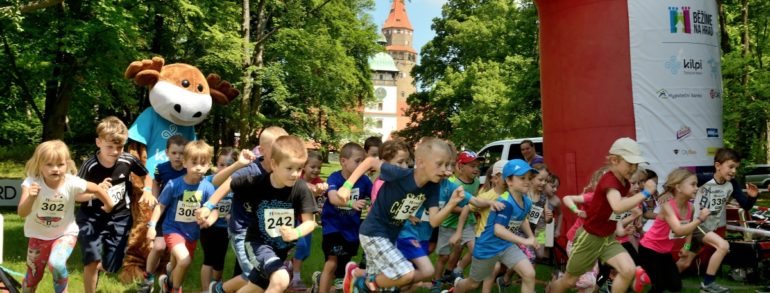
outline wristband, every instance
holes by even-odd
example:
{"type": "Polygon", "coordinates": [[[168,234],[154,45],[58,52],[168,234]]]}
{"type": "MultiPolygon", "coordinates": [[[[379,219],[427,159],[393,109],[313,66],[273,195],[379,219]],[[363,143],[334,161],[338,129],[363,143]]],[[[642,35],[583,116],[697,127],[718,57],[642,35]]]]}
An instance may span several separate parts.
{"type": "Polygon", "coordinates": [[[685,243],[683,247],[685,250],[689,251],[691,248],[691,243],[685,243]]]}
{"type": "Polygon", "coordinates": [[[143,191],[148,192],[152,192],[152,188],[150,187],[145,187],[144,186],[143,191]]]}
{"type": "Polygon", "coordinates": [[[301,232],[299,228],[297,227],[296,226],[295,231],[297,235],[297,239],[299,239],[303,236],[301,236],[301,232]]]}
{"type": "Polygon", "coordinates": [[[343,187],[347,188],[351,190],[353,189],[353,184],[351,182],[347,181],[345,181],[342,186],[343,187]]]}
{"type": "Polygon", "coordinates": [[[642,189],[641,193],[645,196],[645,199],[649,199],[651,195],[651,193],[645,189],[642,189]]]}
{"type": "Polygon", "coordinates": [[[152,228],[156,227],[156,222],[150,221],[147,223],[147,227],[152,228]]]}
{"type": "Polygon", "coordinates": [[[213,204],[207,201],[207,203],[206,201],[203,205],[203,207],[209,208],[207,209],[212,210],[216,209],[216,205],[213,204]]]}
{"type": "Polygon", "coordinates": [[[353,200],[351,199],[352,200],[348,200],[347,205],[349,208],[352,208],[353,204],[353,200]]]}
{"type": "Polygon", "coordinates": [[[569,207],[572,212],[575,213],[577,212],[578,208],[576,205],[576,204],[573,203],[570,207],[569,207]]]}

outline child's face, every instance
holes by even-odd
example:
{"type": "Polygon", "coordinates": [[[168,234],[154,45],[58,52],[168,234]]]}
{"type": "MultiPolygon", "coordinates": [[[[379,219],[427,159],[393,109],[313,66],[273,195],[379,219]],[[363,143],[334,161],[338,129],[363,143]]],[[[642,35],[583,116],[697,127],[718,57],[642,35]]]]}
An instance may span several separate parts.
{"type": "Polygon", "coordinates": [[[182,145],[171,144],[166,150],[166,153],[173,168],[178,170],[182,168],[184,163],[184,158],[183,154],[184,150],[184,146],[182,145]]]}
{"type": "Polygon", "coordinates": [[[397,153],[388,163],[398,166],[402,168],[408,168],[409,154],[409,153],[403,150],[399,150],[397,153]]]}
{"type": "Polygon", "coordinates": [[[379,147],[373,146],[371,146],[367,152],[367,157],[379,157],[379,147]]]}
{"type": "Polygon", "coordinates": [[[111,164],[117,161],[117,159],[123,151],[124,145],[113,142],[108,140],[104,140],[100,138],[96,138],[96,144],[99,149],[99,159],[106,163],[111,164]]]}
{"type": "Polygon", "coordinates": [[[259,145],[258,148],[259,152],[261,153],[264,158],[264,160],[271,160],[272,156],[271,157],[272,147],[273,141],[268,141],[263,144],[265,145],[259,145]]]}
{"type": "Polygon", "coordinates": [[[320,175],[322,163],[320,160],[313,158],[312,159],[308,159],[307,163],[305,165],[304,169],[305,179],[309,179],[308,181],[319,177],[320,175]]]}
{"type": "Polygon", "coordinates": [[[531,182],[534,191],[538,192],[542,192],[546,189],[545,188],[547,182],[546,181],[549,175],[548,171],[543,170],[538,173],[531,182]]]}
{"type": "Polygon", "coordinates": [[[642,180],[641,176],[639,174],[641,173],[636,173],[636,174],[632,176],[628,183],[630,184],[629,193],[627,194],[632,195],[638,194],[643,186],[643,184],[639,184],[639,183],[643,183],[642,180]]]}
{"type": "Polygon", "coordinates": [[[343,171],[349,174],[355,171],[358,166],[364,159],[364,152],[356,150],[358,151],[352,151],[350,157],[346,158],[340,158],[340,164],[343,171]]]}
{"type": "Polygon", "coordinates": [[[531,185],[532,178],[534,177],[532,173],[528,173],[522,176],[511,176],[505,179],[508,186],[509,191],[513,191],[521,193],[526,193],[529,189],[531,185]]]}
{"type": "Polygon", "coordinates": [[[62,159],[56,159],[51,161],[43,162],[40,168],[41,174],[45,181],[50,182],[58,182],[63,179],[67,171],[67,164],[66,160],[62,159]]]}
{"type": "Polygon", "coordinates": [[[722,163],[716,162],[715,165],[716,173],[715,175],[720,177],[725,180],[728,181],[732,180],[735,176],[738,167],[741,164],[732,160],[728,160],[722,163]]]}
{"type": "Polygon", "coordinates": [[[456,165],[458,165],[457,173],[458,171],[458,176],[463,176],[461,177],[467,178],[474,179],[479,176],[480,172],[479,166],[481,161],[475,160],[474,161],[464,164],[461,163],[456,165]]]}
{"type": "Polygon", "coordinates": [[[547,181],[544,187],[544,191],[547,195],[552,196],[556,195],[558,188],[559,183],[558,180],[553,180],[555,181],[549,182],[547,181]]]}
{"type": "Polygon", "coordinates": [[[686,179],[676,186],[678,192],[683,194],[683,195],[687,196],[687,199],[693,199],[695,196],[698,189],[697,184],[697,178],[695,175],[691,175],[693,176],[690,176],[686,179]]]}
{"type": "Polygon", "coordinates": [[[217,172],[233,164],[234,162],[231,156],[227,155],[223,155],[218,157],[216,164],[216,170],[217,172]]]}
{"type": "Polygon", "coordinates": [[[438,150],[423,158],[417,158],[417,165],[428,177],[431,182],[437,183],[446,178],[452,174],[452,166],[456,163],[446,151],[438,150]]]}
{"type": "Polygon", "coordinates": [[[190,158],[192,159],[187,159],[183,161],[183,166],[187,169],[187,174],[191,176],[196,179],[201,179],[207,172],[211,165],[209,161],[198,158],[190,158]]]}
{"type": "Polygon", "coordinates": [[[612,168],[613,172],[620,175],[623,179],[630,180],[633,175],[636,171],[638,167],[638,164],[633,164],[628,162],[619,156],[614,156],[611,160],[612,168]]]}
{"type": "Polygon", "coordinates": [[[503,184],[502,176],[501,173],[498,173],[490,177],[491,182],[494,187],[501,186],[501,184],[503,184]]]}
{"type": "Polygon", "coordinates": [[[304,167],[306,161],[302,159],[289,157],[291,158],[286,158],[279,163],[278,164],[275,160],[271,160],[272,170],[272,175],[275,180],[282,185],[288,187],[293,186],[300,177],[300,175],[304,167]]]}

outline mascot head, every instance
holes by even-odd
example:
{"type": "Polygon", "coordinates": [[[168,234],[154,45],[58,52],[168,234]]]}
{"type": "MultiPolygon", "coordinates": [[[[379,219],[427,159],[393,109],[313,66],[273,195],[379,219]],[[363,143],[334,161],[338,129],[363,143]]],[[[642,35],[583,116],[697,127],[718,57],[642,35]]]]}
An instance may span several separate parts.
{"type": "Polygon", "coordinates": [[[212,102],[225,105],[239,95],[239,91],[226,81],[221,80],[218,75],[211,74],[206,78],[197,67],[186,64],[174,64],[164,65],[164,58],[155,57],[151,60],[133,61],[125,71],[125,77],[133,80],[138,85],[150,87],[150,102],[154,110],[162,117],[175,124],[183,126],[190,126],[197,125],[205,119],[211,108],[212,102]]]}

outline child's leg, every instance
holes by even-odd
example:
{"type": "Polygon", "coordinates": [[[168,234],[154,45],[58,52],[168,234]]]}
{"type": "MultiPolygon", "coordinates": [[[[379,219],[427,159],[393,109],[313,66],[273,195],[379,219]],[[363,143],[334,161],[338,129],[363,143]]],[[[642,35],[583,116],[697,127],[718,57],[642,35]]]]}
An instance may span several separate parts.
{"type": "Polygon", "coordinates": [[[414,269],[412,265],[398,250],[388,239],[381,237],[372,237],[360,235],[361,246],[363,247],[369,259],[367,262],[368,266],[367,271],[369,275],[375,275],[375,284],[368,283],[369,286],[375,286],[379,288],[385,288],[402,287],[411,284],[414,279],[414,269]]]}
{"type": "Polygon", "coordinates": [[[22,286],[23,292],[35,292],[38,285],[44,275],[45,269],[52,247],[53,241],[49,240],[42,240],[34,238],[29,238],[27,256],[26,262],[27,266],[27,271],[22,286]]]}
{"type": "MultiPolygon", "coordinates": [[[[603,252],[602,248],[606,241],[614,241],[614,239],[608,239],[615,236],[601,237],[585,232],[583,228],[579,228],[575,235],[564,275],[550,284],[550,288],[551,292],[560,293],[574,286],[580,276],[594,266],[597,260],[603,252]]],[[[620,245],[616,245],[619,249],[623,249],[620,245]]],[[[633,268],[630,273],[633,275],[633,268]]]]}
{"type": "Polygon", "coordinates": [[[441,280],[444,274],[446,269],[453,269],[453,266],[448,266],[448,262],[453,251],[453,246],[449,244],[449,239],[452,237],[456,230],[451,228],[442,227],[438,227],[438,236],[435,251],[437,252],[438,256],[436,263],[436,268],[434,276],[434,280],[441,280]]]}
{"type": "Polygon", "coordinates": [[[495,265],[499,259],[499,255],[497,255],[488,259],[480,259],[473,257],[472,259],[470,271],[468,278],[462,279],[455,285],[454,290],[455,293],[462,293],[476,289],[485,279],[494,278],[494,273],[495,265]]]}
{"type": "Polygon", "coordinates": [[[434,273],[434,268],[428,256],[424,256],[420,257],[411,260],[415,267],[416,268],[414,278],[414,284],[418,283],[424,280],[428,280],[434,273]]]}
{"type": "Polygon", "coordinates": [[[222,227],[212,227],[201,230],[200,239],[204,255],[204,259],[201,268],[201,288],[208,288],[209,284],[212,280],[217,281],[221,281],[222,273],[224,266],[224,262],[227,251],[228,241],[223,241],[223,239],[227,239],[227,229],[222,227]]]}
{"type": "Polygon", "coordinates": [[[312,233],[310,233],[298,240],[296,247],[295,253],[294,257],[292,261],[292,284],[301,284],[301,270],[304,259],[305,260],[309,257],[311,249],[312,239],[312,233]]]}
{"type": "Polygon", "coordinates": [[[333,255],[327,255],[321,275],[319,292],[324,293],[328,293],[335,277],[335,272],[338,266],[337,256],[333,255]]]}
{"type": "Polygon", "coordinates": [[[712,232],[708,232],[703,238],[703,243],[711,246],[715,248],[716,250],[712,255],[709,260],[708,266],[706,272],[706,276],[715,276],[724,258],[729,251],[729,243],[716,233],[712,232]]]}
{"type": "Polygon", "coordinates": [[[603,257],[603,259],[607,259],[606,263],[612,266],[617,273],[612,283],[612,291],[617,293],[626,292],[630,284],[633,279],[636,266],[629,254],[618,244],[616,244],[604,249],[606,254],[610,254],[614,246],[620,247],[623,250],[608,259],[603,257]]]}
{"type": "Polygon", "coordinates": [[[248,283],[249,275],[252,271],[253,267],[246,252],[245,241],[246,232],[236,233],[230,231],[231,244],[238,264],[242,273],[238,276],[235,276],[223,284],[223,289],[227,292],[234,292],[248,283]]]}
{"type": "Polygon", "coordinates": [[[171,257],[172,277],[171,275],[173,289],[181,288],[188,268],[192,261],[192,257],[191,252],[195,252],[196,243],[186,241],[180,234],[172,233],[164,236],[166,242],[166,246],[170,248],[171,257]]]}
{"type": "Polygon", "coordinates": [[[84,214],[82,210],[77,213],[76,220],[79,228],[78,241],[80,244],[82,259],[84,266],[83,272],[84,292],[88,293],[92,293],[96,291],[98,275],[98,267],[101,260],[102,242],[102,231],[104,230],[106,223],[101,223],[95,218],[89,215],[84,214]]]}
{"type": "Polygon", "coordinates": [[[268,285],[264,285],[268,288],[264,290],[261,286],[250,282],[245,286],[236,292],[241,293],[247,292],[254,293],[280,293],[284,292],[288,288],[289,282],[289,275],[287,270],[282,269],[273,273],[270,277],[268,285]]]}
{"type": "Polygon", "coordinates": [[[455,271],[461,272],[469,265],[471,261],[471,257],[475,244],[475,229],[473,225],[466,225],[462,233],[462,242],[468,249],[467,253],[460,258],[455,267],[455,271]]]}
{"type": "MultiPolygon", "coordinates": [[[[526,259],[528,258],[524,257],[517,262],[511,265],[516,272],[522,279],[521,292],[535,292],[535,271],[533,266],[531,262],[526,259]]],[[[505,259],[509,256],[505,256],[502,261],[507,264],[508,260],[505,259]]]]}
{"type": "Polygon", "coordinates": [[[48,260],[48,267],[52,274],[55,292],[66,292],[68,285],[68,272],[66,267],[66,263],[74,248],[77,240],[76,236],[70,235],[65,235],[53,241],[53,242],[48,260]]]}
{"type": "Polygon", "coordinates": [[[246,242],[245,245],[249,248],[247,251],[249,260],[254,267],[248,276],[248,283],[236,292],[275,292],[273,293],[283,292],[288,288],[289,282],[289,274],[284,262],[286,255],[285,251],[276,252],[271,246],[252,242],[246,242]]]}
{"type": "Polygon", "coordinates": [[[160,237],[156,237],[153,242],[151,250],[148,255],[147,260],[146,268],[146,272],[148,275],[155,274],[159,264],[162,255],[166,249],[165,241],[162,236],[160,237]]]}

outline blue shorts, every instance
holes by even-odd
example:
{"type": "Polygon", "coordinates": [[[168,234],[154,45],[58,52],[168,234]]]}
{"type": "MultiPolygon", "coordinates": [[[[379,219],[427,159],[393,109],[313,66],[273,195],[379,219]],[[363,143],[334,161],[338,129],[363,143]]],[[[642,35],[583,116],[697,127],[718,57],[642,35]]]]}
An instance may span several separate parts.
{"type": "Polygon", "coordinates": [[[271,275],[279,270],[288,270],[284,262],[287,256],[288,252],[287,250],[276,250],[272,247],[268,245],[255,242],[246,241],[244,244],[249,261],[253,267],[251,271],[248,275],[248,281],[264,290],[267,289],[269,285],[271,275]]]}
{"type": "Polygon", "coordinates": [[[78,240],[82,253],[82,262],[87,265],[96,262],[101,262],[103,267],[108,273],[116,273],[122,266],[129,234],[132,224],[132,219],[130,211],[119,214],[108,214],[96,217],[84,213],[83,210],[79,210],[76,217],[76,221],[79,227],[78,240]]]}
{"type": "Polygon", "coordinates": [[[296,244],[296,248],[294,258],[298,260],[304,261],[305,260],[309,257],[311,249],[312,237],[312,233],[310,233],[305,236],[299,239],[296,244]]]}
{"type": "Polygon", "coordinates": [[[419,258],[419,257],[428,256],[429,246],[429,241],[419,241],[414,238],[398,238],[396,244],[397,248],[403,255],[407,260],[411,260],[419,258]]]}

